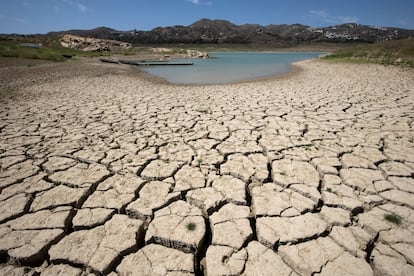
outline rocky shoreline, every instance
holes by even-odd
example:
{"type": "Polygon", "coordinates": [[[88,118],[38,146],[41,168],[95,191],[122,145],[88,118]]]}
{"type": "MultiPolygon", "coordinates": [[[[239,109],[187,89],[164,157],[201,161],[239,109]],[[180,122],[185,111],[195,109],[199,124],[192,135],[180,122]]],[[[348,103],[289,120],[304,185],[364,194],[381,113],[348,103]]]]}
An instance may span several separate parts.
{"type": "Polygon", "coordinates": [[[5,275],[151,275],[348,275],[414,275],[414,120],[414,73],[412,69],[376,65],[331,63],[315,60],[296,63],[300,70],[283,78],[272,78],[255,82],[224,85],[194,86],[175,85],[159,82],[124,65],[106,64],[89,60],[77,60],[59,64],[40,63],[33,66],[0,66],[0,87],[5,91],[0,97],[0,274],[5,275]]]}

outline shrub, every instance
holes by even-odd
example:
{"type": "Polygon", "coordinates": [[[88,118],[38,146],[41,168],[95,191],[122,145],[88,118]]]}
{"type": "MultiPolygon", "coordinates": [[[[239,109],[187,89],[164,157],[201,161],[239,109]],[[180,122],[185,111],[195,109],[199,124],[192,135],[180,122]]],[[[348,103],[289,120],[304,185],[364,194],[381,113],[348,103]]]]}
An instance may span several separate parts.
{"type": "Polygon", "coordinates": [[[194,231],[196,228],[196,224],[192,222],[191,222],[187,224],[186,227],[188,231],[194,231]]]}
{"type": "Polygon", "coordinates": [[[384,217],[386,220],[392,223],[397,225],[401,225],[402,223],[402,218],[400,216],[393,214],[385,214],[384,217]]]}

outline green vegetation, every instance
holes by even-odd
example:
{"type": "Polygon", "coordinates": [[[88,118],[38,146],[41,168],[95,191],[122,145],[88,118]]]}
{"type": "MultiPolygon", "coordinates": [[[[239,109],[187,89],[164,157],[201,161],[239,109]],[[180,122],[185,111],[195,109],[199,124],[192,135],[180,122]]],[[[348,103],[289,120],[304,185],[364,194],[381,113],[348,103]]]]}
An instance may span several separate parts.
{"type": "Polygon", "coordinates": [[[6,43],[0,43],[0,57],[16,57],[20,58],[39,59],[58,61],[61,61],[65,59],[61,52],[57,51],[53,49],[44,47],[38,48],[32,48],[20,46],[16,44],[6,43]]]}
{"type": "Polygon", "coordinates": [[[0,57],[15,57],[20,58],[35,59],[57,61],[62,61],[66,59],[65,56],[82,56],[91,57],[96,56],[109,55],[107,53],[85,52],[79,50],[62,47],[59,42],[57,38],[49,38],[40,40],[38,39],[9,39],[2,37],[0,40],[0,57]],[[43,45],[41,47],[37,48],[28,47],[19,45],[21,43],[40,43],[43,45]]]}
{"type": "Polygon", "coordinates": [[[194,231],[196,228],[196,224],[192,222],[188,223],[186,226],[187,230],[192,231],[194,231]]]}
{"type": "Polygon", "coordinates": [[[384,217],[386,220],[392,223],[397,225],[401,225],[402,223],[402,218],[400,216],[393,214],[385,214],[384,217]]]}
{"type": "Polygon", "coordinates": [[[308,151],[312,149],[313,147],[317,148],[312,144],[307,144],[309,145],[304,145],[300,146],[305,149],[304,150],[308,151]]]}
{"type": "Polygon", "coordinates": [[[146,54],[153,53],[150,48],[146,47],[134,47],[130,49],[122,49],[116,50],[111,53],[116,54],[118,54],[127,56],[132,55],[146,54]]]}
{"type": "Polygon", "coordinates": [[[412,67],[414,68],[414,38],[408,38],[410,39],[397,40],[365,45],[361,45],[343,49],[333,52],[332,54],[322,58],[326,60],[353,62],[360,63],[375,63],[387,65],[400,65],[412,67]]]}
{"type": "Polygon", "coordinates": [[[199,109],[195,111],[205,114],[208,114],[209,112],[209,110],[207,109],[199,109]]]}

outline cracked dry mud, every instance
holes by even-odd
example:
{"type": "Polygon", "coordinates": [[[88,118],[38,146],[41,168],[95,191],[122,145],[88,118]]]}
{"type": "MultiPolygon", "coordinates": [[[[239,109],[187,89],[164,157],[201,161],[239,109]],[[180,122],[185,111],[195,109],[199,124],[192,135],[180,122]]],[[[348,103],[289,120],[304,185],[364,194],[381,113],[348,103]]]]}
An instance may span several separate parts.
{"type": "MultiPolygon", "coordinates": [[[[209,86],[180,86],[156,83],[124,69],[113,69],[103,75],[73,74],[18,86],[15,96],[2,96],[0,113],[0,275],[191,275],[195,274],[218,275],[414,275],[414,70],[393,67],[324,63],[318,60],[298,63],[302,70],[291,76],[251,83],[209,86]]],[[[99,70],[102,65],[78,65],[99,70]]]]}

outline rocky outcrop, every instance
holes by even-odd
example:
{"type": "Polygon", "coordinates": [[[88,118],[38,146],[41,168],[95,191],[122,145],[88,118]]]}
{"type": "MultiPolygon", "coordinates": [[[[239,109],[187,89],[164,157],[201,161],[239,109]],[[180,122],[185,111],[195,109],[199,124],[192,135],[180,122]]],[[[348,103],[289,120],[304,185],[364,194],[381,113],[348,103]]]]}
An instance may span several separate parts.
{"type": "Polygon", "coordinates": [[[115,40],[102,39],[86,37],[79,36],[68,34],[66,34],[61,37],[60,42],[63,47],[77,49],[87,52],[104,52],[111,51],[115,49],[128,49],[133,48],[131,44],[127,42],[123,42],[115,40]]]}

